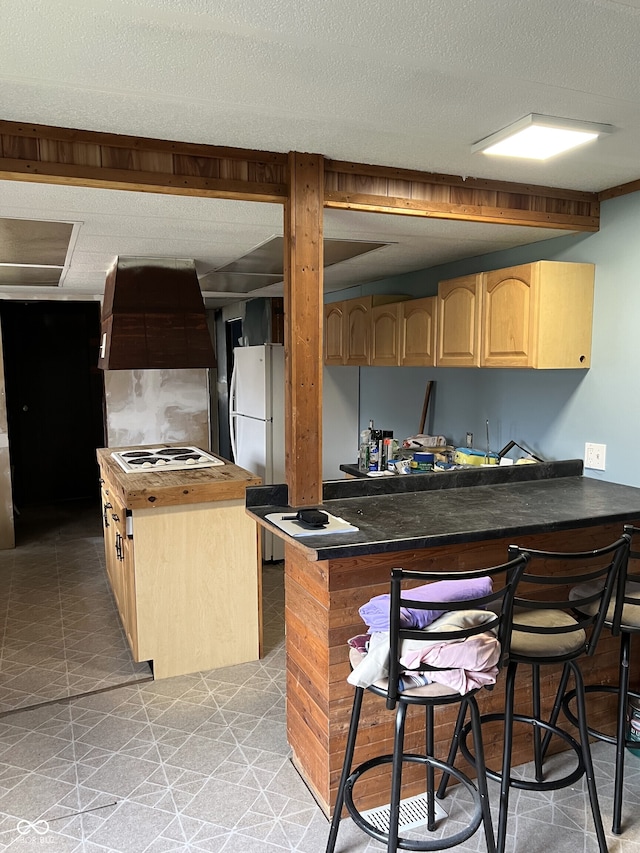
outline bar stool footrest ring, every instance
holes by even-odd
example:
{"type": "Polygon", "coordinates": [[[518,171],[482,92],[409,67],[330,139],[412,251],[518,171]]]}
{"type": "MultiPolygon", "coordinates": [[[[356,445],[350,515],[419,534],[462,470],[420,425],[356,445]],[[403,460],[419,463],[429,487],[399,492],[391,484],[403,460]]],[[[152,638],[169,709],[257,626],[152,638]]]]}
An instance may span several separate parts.
{"type": "MultiPolygon", "coordinates": [[[[571,690],[564,694],[562,702],[562,709],[565,716],[573,725],[577,725],[577,718],[569,706],[570,702],[576,697],[576,690],[571,690]]],[[[619,689],[617,685],[589,685],[584,688],[585,693],[593,693],[600,692],[614,694],[619,694],[619,689]]],[[[617,740],[615,735],[612,736],[593,728],[589,727],[587,729],[590,735],[599,740],[612,744],[616,744],[617,740]]]]}
{"type": "MultiPolygon", "coordinates": [[[[526,715],[513,714],[513,722],[526,723],[535,726],[560,738],[574,751],[578,760],[578,764],[574,771],[559,779],[540,782],[536,781],[510,777],[509,786],[515,789],[537,791],[548,791],[557,790],[572,785],[584,775],[585,771],[581,746],[569,733],[562,729],[540,720],[536,720],[526,715]]],[[[461,752],[471,765],[475,767],[475,758],[467,745],[467,736],[471,728],[468,722],[461,730],[459,744],[461,752]]],[[[481,715],[480,724],[505,720],[504,712],[481,715]]],[[[499,783],[502,779],[502,773],[494,770],[487,766],[486,771],[487,777],[499,783]]]]}
{"type": "MultiPolygon", "coordinates": [[[[576,692],[574,689],[564,694],[562,705],[562,709],[565,716],[572,724],[577,725],[577,718],[569,706],[571,701],[575,698],[576,692]]],[[[585,693],[600,693],[619,694],[619,687],[616,685],[589,685],[585,686],[585,693]]],[[[618,742],[616,735],[609,735],[597,729],[588,727],[589,735],[601,741],[614,745],[618,742]]],[[[637,740],[631,740],[627,739],[624,746],[638,748],[639,745],[637,740]]],[[[630,691],[627,694],[633,698],[640,699],[640,694],[630,691]]]]}
{"type": "MultiPolygon", "coordinates": [[[[469,839],[477,830],[482,822],[482,810],[480,793],[472,781],[458,769],[433,757],[408,753],[403,753],[402,762],[418,763],[449,774],[458,780],[472,796],[475,808],[467,826],[462,830],[448,837],[442,837],[421,841],[398,837],[398,849],[414,851],[433,851],[451,848],[469,839]]],[[[368,835],[384,844],[388,843],[388,833],[383,832],[365,819],[354,803],[353,790],[356,783],[363,775],[372,769],[384,764],[392,764],[393,755],[383,755],[371,759],[356,767],[346,781],[344,796],[344,805],[356,825],[368,835]]]]}

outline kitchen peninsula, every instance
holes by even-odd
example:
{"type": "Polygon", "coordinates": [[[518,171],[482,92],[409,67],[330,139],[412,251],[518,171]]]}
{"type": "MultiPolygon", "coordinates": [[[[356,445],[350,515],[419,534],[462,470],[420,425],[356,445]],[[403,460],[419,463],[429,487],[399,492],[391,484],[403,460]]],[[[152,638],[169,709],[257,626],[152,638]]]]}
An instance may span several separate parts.
{"type": "Polygon", "coordinates": [[[257,660],[261,641],[260,554],[258,527],[245,511],[245,489],[260,484],[260,478],[233,464],[216,457],[223,464],[186,470],[143,470],[126,473],[111,454],[144,451],[148,447],[98,449],[97,454],[102,480],[102,507],[107,572],[130,648],[136,661],[150,660],[156,679],[257,660]]]}
{"type": "MultiPolygon", "coordinates": [[[[288,537],[265,520],[273,512],[291,513],[285,484],[247,489],[247,513],[285,539],[285,606],[287,662],[287,729],[294,762],[327,814],[331,814],[343,756],[353,691],[346,681],[349,670],[347,639],[367,631],[357,609],[372,597],[388,591],[391,568],[398,566],[421,571],[447,568],[465,570],[505,562],[508,544],[515,543],[551,549],[587,550],[609,543],[621,534],[623,523],[640,521],[640,489],[600,481],[582,476],[581,460],[389,477],[338,480],[323,483],[323,509],[359,528],[356,532],[288,537]]],[[[393,714],[386,713],[365,693],[361,730],[367,732],[356,751],[356,764],[379,752],[388,752],[393,730],[393,714]]],[[[617,679],[617,641],[605,634],[595,656],[584,665],[585,681],[617,679]]],[[[446,751],[456,710],[441,709],[437,717],[436,744],[441,753],[446,751]]],[[[363,808],[388,803],[388,781],[382,775],[370,781],[363,808]]],[[[424,735],[423,715],[408,713],[406,749],[418,751],[424,735]]],[[[500,710],[503,698],[500,682],[495,690],[481,693],[483,711],[500,710]]],[[[527,745],[528,732],[518,732],[514,745],[514,763],[529,760],[527,745]]],[[[498,732],[484,743],[490,765],[500,753],[498,732]]],[[[547,680],[543,699],[548,705],[556,684],[547,680]]],[[[609,713],[609,708],[595,708],[590,723],[597,727],[599,714],[609,713]]],[[[402,796],[418,793],[419,787],[407,783],[402,796]]]]}

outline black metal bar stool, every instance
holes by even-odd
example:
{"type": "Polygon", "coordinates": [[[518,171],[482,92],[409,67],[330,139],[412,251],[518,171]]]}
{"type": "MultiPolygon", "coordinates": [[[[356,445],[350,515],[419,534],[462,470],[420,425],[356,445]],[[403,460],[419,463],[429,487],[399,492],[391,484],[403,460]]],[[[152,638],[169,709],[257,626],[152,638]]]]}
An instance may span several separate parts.
{"type": "MultiPolygon", "coordinates": [[[[579,659],[594,653],[620,572],[625,571],[631,537],[626,532],[622,537],[606,547],[585,552],[553,552],[515,546],[508,548],[511,559],[526,552],[532,560],[522,575],[515,598],[509,662],[507,667],[504,713],[482,715],[482,723],[501,721],[504,726],[504,745],[501,772],[486,768],[487,776],[501,783],[497,844],[498,853],[503,853],[505,847],[510,788],[534,791],[552,791],[569,786],[585,775],[595,829],[600,851],[606,853],[607,845],[598,801],[589,741],[583,680],[579,659]],[[511,775],[511,763],[514,721],[533,726],[534,779],[520,779],[511,775]],[[576,754],[577,766],[559,779],[545,778],[544,760],[550,739],[555,734],[576,754]],[[560,685],[552,711],[547,719],[543,719],[539,672],[544,666],[563,664],[560,685]],[[563,694],[571,674],[574,680],[577,712],[575,721],[579,732],[579,741],[557,725],[563,694]],[[521,664],[528,664],[532,674],[532,714],[515,713],[514,698],[517,671],[521,664]],[[549,570],[557,560],[568,564],[558,570],[563,574],[550,575],[549,570]],[[581,595],[576,588],[588,583],[581,595]]],[[[454,743],[458,737],[461,751],[471,762],[474,758],[465,742],[469,727],[459,718],[454,743]]],[[[451,759],[456,755],[453,744],[451,759]]]]}
{"type": "MultiPolygon", "coordinates": [[[[500,665],[509,648],[512,604],[516,583],[528,560],[527,555],[518,555],[506,564],[467,572],[423,572],[392,569],[389,608],[389,653],[388,676],[366,687],[356,686],[344,760],[326,851],[333,853],[344,806],[357,826],[369,836],[385,844],[389,853],[402,849],[421,851],[446,849],[461,843],[473,835],[483,823],[488,853],[495,853],[495,840],[488,800],[479,712],[475,696],[479,686],[462,693],[449,685],[435,682],[408,688],[401,680],[408,665],[401,663],[404,641],[464,641],[484,633],[492,644],[498,639],[496,666],[500,665]],[[477,767],[476,785],[462,771],[434,757],[434,708],[455,703],[470,711],[477,767]],[[393,753],[374,757],[352,769],[364,689],[385,700],[387,709],[396,710],[393,753]],[[467,825],[444,837],[436,837],[435,773],[451,775],[466,788],[473,800],[473,809],[467,825]],[[403,764],[421,764],[424,769],[428,837],[416,839],[399,836],[403,764]],[[387,828],[381,828],[359,809],[354,792],[360,780],[369,778],[384,764],[391,765],[390,801],[387,828]],[[402,591],[404,582],[430,584],[440,581],[474,584],[484,578],[491,579],[483,582],[482,595],[451,602],[436,595],[437,582],[433,587],[432,600],[427,600],[430,587],[422,586],[420,596],[415,588],[402,591]],[[404,736],[407,711],[412,704],[425,707],[425,754],[405,753],[404,736]],[[449,630],[412,628],[412,616],[426,611],[447,614],[449,630]],[[475,611],[475,617],[457,616],[458,611],[475,611]],[[493,578],[501,588],[493,591],[493,578]]],[[[363,660],[363,655],[351,648],[350,661],[353,670],[363,660]]],[[[445,668],[422,664],[415,670],[429,675],[445,668]]]]}
{"type": "MultiPolygon", "coordinates": [[[[614,779],[614,800],[612,830],[613,834],[621,834],[625,753],[625,748],[629,746],[640,746],[636,740],[630,740],[627,734],[627,710],[629,697],[640,700],[640,694],[630,689],[629,682],[631,640],[633,635],[640,633],[640,574],[621,571],[615,592],[606,614],[604,625],[610,629],[613,635],[620,636],[618,685],[586,685],[585,693],[608,693],[617,694],[616,732],[613,736],[589,726],[589,734],[596,739],[616,745],[616,757],[614,779]]],[[[575,690],[566,692],[562,691],[562,705],[565,715],[575,724],[576,717],[571,706],[576,697],[575,690]]],[[[582,600],[592,587],[588,582],[572,590],[571,595],[582,600]]],[[[630,536],[640,533],[640,529],[627,524],[623,531],[630,536]]],[[[629,551],[629,559],[640,559],[640,552],[629,551]]],[[[566,688],[566,682],[561,688],[566,688]]]]}

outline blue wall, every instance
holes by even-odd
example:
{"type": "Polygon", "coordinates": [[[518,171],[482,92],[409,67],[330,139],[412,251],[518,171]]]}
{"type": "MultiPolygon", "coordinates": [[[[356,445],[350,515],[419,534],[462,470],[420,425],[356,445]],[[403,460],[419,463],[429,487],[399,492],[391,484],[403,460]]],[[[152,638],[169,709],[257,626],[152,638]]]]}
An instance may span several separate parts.
{"type": "Polygon", "coordinates": [[[430,378],[435,381],[426,432],[445,435],[452,444],[463,444],[467,430],[473,432],[475,446],[485,449],[488,418],[491,450],[500,450],[511,438],[547,460],[583,458],[585,441],[606,444],[606,472],[585,470],[585,475],[640,487],[640,455],[637,435],[640,424],[640,401],[635,379],[640,375],[640,192],[604,202],[601,207],[601,227],[599,233],[568,236],[469,259],[331,294],[331,300],[372,293],[405,293],[415,297],[436,293],[438,280],[543,259],[594,263],[596,267],[592,362],[590,370],[550,370],[361,367],[360,372],[360,423],[363,428],[372,417],[377,427],[392,429],[399,439],[418,432],[426,383],[430,378]]]}

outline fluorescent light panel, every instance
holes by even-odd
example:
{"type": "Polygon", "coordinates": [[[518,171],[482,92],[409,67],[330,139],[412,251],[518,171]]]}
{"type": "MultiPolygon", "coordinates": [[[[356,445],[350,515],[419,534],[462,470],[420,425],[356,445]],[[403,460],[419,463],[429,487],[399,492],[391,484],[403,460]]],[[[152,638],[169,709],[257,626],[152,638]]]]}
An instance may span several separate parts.
{"type": "Polygon", "coordinates": [[[544,160],[597,138],[600,134],[613,132],[613,126],[535,114],[530,114],[507,127],[474,144],[471,152],[481,151],[486,154],[544,160]]]}

